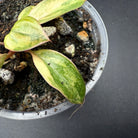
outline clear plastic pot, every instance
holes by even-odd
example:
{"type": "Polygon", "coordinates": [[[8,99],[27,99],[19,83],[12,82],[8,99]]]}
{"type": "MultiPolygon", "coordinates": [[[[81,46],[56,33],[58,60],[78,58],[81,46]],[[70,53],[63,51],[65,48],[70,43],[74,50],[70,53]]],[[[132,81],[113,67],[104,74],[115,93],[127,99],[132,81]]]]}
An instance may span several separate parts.
{"type": "MultiPolygon", "coordinates": [[[[86,95],[92,89],[100,77],[103,71],[104,67],[106,63],[108,52],[108,38],[106,29],[101,17],[100,16],[94,7],[87,1],[86,1],[84,5],[82,7],[87,11],[88,11],[92,18],[95,23],[95,25],[93,25],[93,33],[95,44],[98,45],[100,44],[101,50],[98,66],[97,67],[91,81],[89,81],[86,85],[86,95]]],[[[74,105],[67,101],[55,107],[38,112],[40,113],[32,112],[20,112],[12,111],[4,109],[1,109],[0,112],[0,117],[1,117],[18,120],[26,120],[37,119],[46,117],[54,115],[64,111],[68,109],[74,105]],[[55,110],[56,107],[56,112],[55,110]]]]}

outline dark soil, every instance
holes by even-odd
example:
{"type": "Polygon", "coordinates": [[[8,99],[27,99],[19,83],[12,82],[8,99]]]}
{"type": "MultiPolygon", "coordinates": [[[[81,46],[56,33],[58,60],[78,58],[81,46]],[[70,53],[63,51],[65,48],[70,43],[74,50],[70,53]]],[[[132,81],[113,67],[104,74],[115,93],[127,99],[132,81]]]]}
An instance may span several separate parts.
{"type": "MultiPolygon", "coordinates": [[[[0,78],[0,107],[11,110],[28,111],[37,111],[49,108],[57,105],[67,100],[59,92],[48,85],[36,69],[29,54],[21,52],[22,53],[17,53],[8,61],[9,62],[2,67],[11,71],[15,74],[15,80],[13,84],[4,85],[3,81],[0,78]],[[22,70],[17,70],[17,69],[22,61],[27,62],[27,67],[22,70]]],[[[88,13],[82,9],[79,9],[68,13],[63,16],[64,20],[69,24],[73,31],[71,34],[63,36],[57,31],[55,35],[49,38],[53,41],[46,44],[38,48],[47,48],[56,50],[64,54],[70,58],[76,65],[83,77],[86,83],[92,78],[95,69],[98,62],[98,58],[100,53],[100,47],[95,46],[92,39],[91,30],[90,26],[86,28],[83,27],[83,23],[85,22],[92,26],[93,22],[88,13]],[[66,43],[75,44],[75,53],[76,53],[74,57],[68,56],[70,55],[65,54],[65,47],[66,43]],[[82,31],[82,30],[86,31],[89,36],[89,41],[85,42],[78,40],[76,36],[78,32],[82,31]]],[[[31,5],[35,5],[41,0],[3,0],[3,2],[0,2],[0,42],[3,42],[5,35],[8,34],[11,28],[17,19],[18,14],[27,6],[31,5]]],[[[54,20],[42,25],[45,26],[55,26],[57,19],[54,20]]],[[[8,51],[0,44],[0,53],[4,53],[8,51]]]]}

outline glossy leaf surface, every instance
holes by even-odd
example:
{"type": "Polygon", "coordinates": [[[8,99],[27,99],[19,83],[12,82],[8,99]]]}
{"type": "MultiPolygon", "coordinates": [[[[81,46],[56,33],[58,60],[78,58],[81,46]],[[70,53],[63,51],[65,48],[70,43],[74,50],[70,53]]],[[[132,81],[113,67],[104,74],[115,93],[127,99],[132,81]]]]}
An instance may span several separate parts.
{"type": "Polygon", "coordinates": [[[85,84],[83,79],[75,65],[66,57],[60,53],[57,52],[53,50],[48,50],[44,49],[46,50],[41,50],[30,52],[33,58],[34,63],[36,67],[40,73],[43,77],[48,83],[50,85],[61,92],[70,102],[77,104],[82,104],[84,100],[85,92],[85,84]]]}
{"type": "Polygon", "coordinates": [[[19,21],[22,17],[23,18],[29,15],[31,11],[34,7],[35,6],[29,6],[27,7],[19,14],[18,19],[19,21]]]}
{"type": "Polygon", "coordinates": [[[44,0],[41,2],[32,9],[29,15],[30,16],[34,18],[40,22],[41,24],[49,21],[66,13],[70,11],[80,7],[81,6],[82,6],[85,1],[86,0],[44,0]]]}
{"type": "Polygon", "coordinates": [[[8,49],[12,51],[16,51],[16,52],[28,50],[38,46],[50,40],[43,30],[41,26],[36,19],[33,18],[28,16],[28,17],[23,18],[17,21],[14,25],[9,34],[5,37],[4,42],[4,46],[5,44],[6,49],[8,49]]]}

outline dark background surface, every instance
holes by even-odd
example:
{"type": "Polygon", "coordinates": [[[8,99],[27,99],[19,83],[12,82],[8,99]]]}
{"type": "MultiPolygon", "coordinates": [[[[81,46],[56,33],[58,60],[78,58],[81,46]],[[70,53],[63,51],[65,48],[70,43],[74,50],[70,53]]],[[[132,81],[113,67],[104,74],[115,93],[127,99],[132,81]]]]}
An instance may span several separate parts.
{"type": "Polygon", "coordinates": [[[72,108],[58,115],[47,118],[37,120],[25,121],[17,121],[0,118],[0,138],[138,138],[138,43],[137,45],[138,37],[138,0],[94,0],[89,0],[95,7],[102,17],[106,25],[109,37],[109,54],[107,64],[102,76],[94,88],[86,97],[86,101],[83,107],[73,116],[71,120],[68,120],[68,118],[75,108],[72,108]]]}

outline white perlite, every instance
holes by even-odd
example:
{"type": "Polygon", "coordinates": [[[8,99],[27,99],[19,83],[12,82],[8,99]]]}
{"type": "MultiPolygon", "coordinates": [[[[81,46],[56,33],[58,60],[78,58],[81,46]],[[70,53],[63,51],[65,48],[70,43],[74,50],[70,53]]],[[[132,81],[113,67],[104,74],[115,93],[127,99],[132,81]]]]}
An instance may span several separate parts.
{"type": "MultiPolygon", "coordinates": [[[[76,45],[73,44],[69,45],[69,46],[65,48],[65,53],[71,56],[72,57],[76,56],[75,55],[75,46],[76,45]]],[[[65,45],[66,45],[66,44],[65,43],[65,45]]]]}
{"type": "Polygon", "coordinates": [[[0,69],[0,77],[3,81],[5,85],[10,84],[12,84],[14,81],[14,74],[10,71],[6,69],[0,69]]]}

